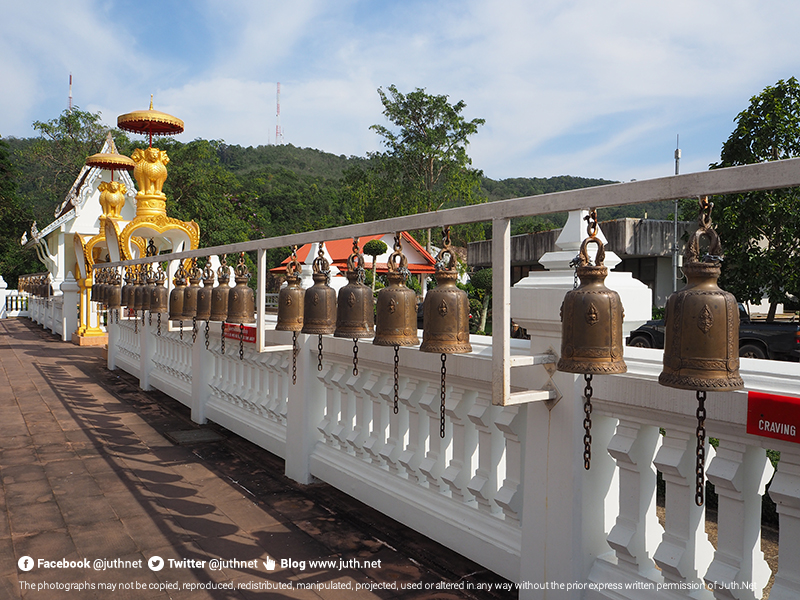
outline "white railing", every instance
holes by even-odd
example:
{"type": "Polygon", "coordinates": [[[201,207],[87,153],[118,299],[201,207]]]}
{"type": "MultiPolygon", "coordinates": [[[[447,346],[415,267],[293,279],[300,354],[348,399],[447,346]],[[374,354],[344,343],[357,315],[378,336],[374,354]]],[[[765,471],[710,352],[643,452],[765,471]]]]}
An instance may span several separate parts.
{"type": "MultiPolygon", "coordinates": [[[[287,476],[304,483],[316,476],[521,585],[519,597],[654,598],[757,598],[770,575],[759,549],[760,501],[771,472],[763,448],[781,450],[781,460],[769,492],[779,509],[781,560],[770,597],[795,599],[800,593],[800,456],[797,445],[747,434],[745,392],[710,394],[706,430],[721,441],[716,452],[707,450],[707,474],[719,493],[718,537],[716,550],[704,535],[705,509],[694,505],[694,396],[657,385],[662,352],[626,348],[627,374],[595,378],[592,470],[583,470],[583,381],[575,375],[552,372],[552,356],[539,350],[559,345],[557,304],[544,330],[529,329],[532,341],[509,340],[510,302],[508,245],[510,217],[680,197],[800,185],[800,159],[513,200],[170,255],[159,260],[258,250],[257,343],[246,344],[240,359],[238,341],[226,340],[226,354],[221,353],[218,328],[213,325],[208,351],[201,331],[196,342],[163,326],[160,339],[152,325],[123,320],[109,327],[109,368],[121,367],[139,377],[143,389],[162,388],[189,406],[196,421],[213,420],[284,458],[287,476]],[[440,364],[437,356],[401,347],[398,413],[393,412],[392,350],[360,341],[359,374],[352,374],[352,341],[325,337],[322,370],[317,369],[317,336],[298,335],[297,382],[292,385],[291,334],[274,331],[274,321],[264,315],[265,249],[282,246],[488,219],[493,220],[494,338],[472,337],[473,353],[448,357],[444,438],[439,437],[440,364]],[[656,469],[662,472],[666,485],[665,526],[659,525],[655,508],[656,469]]],[[[795,395],[800,388],[800,364],[742,360],[742,373],[748,389],[795,395]]]]}
{"type": "Polygon", "coordinates": [[[29,294],[15,290],[7,290],[3,304],[0,308],[0,318],[8,318],[25,316],[29,316],[29,294]]]}

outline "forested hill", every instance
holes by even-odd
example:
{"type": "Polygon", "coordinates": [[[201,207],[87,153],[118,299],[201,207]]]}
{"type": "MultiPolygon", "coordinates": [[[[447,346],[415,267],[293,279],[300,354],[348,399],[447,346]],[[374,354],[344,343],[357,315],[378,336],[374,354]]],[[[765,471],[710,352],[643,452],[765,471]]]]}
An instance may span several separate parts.
{"type": "MultiPolygon", "coordinates": [[[[290,145],[244,147],[200,139],[185,143],[162,137],[156,144],[170,155],[169,175],[164,187],[169,215],[182,220],[195,220],[201,227],[201,246],[206,247],[297,232],[331,227],[389,216],[394,207],[390,191],[372,184],[366,175],[371,160],[360,157],[348,157],[290,145]]],[[[53,221],[55,208],[64,198],[88,155],[96,152],[105,136],[105,129],[99,131],[95,143],[84,142],[81,146],[39,138],[4,138],[7,148],[5,178],[9,179],[7,189],[15,189],[18,207],[15,211],[17,225],[5,233],[8,248],[17,247],[21,235],[36,220],[40,229],[53,221]]],[[[480,194],[490,201],[613,183],[606,180],[566,176],[547,178],[482,179],[480,194]]],[[[513,234],[549,229],[563,225],[566,214],[513,220],[513,234]]],[[[454,242],[460,244],[490,236],[492,227],[478,225],[454,230],[454,242]]],[[[143,147],[143,141],[133,142],[118,130],[113,132],[120,153],[130,155],[135,147],[143,147]]],[[[11,264],[0,255],[0,266],[11,264]]],[[[632,208],[641,217],[642,206],[632,208]]]]}

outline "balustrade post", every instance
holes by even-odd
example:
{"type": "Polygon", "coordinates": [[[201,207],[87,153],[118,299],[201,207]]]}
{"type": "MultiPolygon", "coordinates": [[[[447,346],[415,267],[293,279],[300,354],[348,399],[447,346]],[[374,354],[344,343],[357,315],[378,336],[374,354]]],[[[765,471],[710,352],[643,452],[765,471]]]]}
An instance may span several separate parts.
{"type": "Polygon", "coordinates": [[[522,512],[522,504],[523,450],[520,438],[520,431],[525,425],[527,408],[523,406],[508,406],[502,408],[496,418],[495,423],[503,436],[505,445],[505,475],[500,488],[494,496],[494,501],[502,510],[507,521],[519,523],[522,512]]]}
{"type": "MultiPolygon", "coordinates": [[[[154,367],[153,359],[155,355],[156,345],[152,328],[148,326],[148,320],[145,318],[143,323],[140,318],[137,327],[138,331],[140,358],[140,389],[147,391],[153,389],[150,383],[150,375],[154,367]]],[[[134,319],[138,318],[138,311],[135,310],[134,319]]]]}
{"type": "Polygon", "coordinates": [[[779,515],[780,541],[778,570],[769,596],[770,600],[796,600],[800,595],[800,523],[800,452],[783,449],[775,475],[770,486],[769,495],[775,501],[779,515]]]}
{"type": "Polygon", "coordinates": [[[608,543],[615,551],[618,561],[618,567],[646,577],[658,577],[652,558],[664,529],[658,523],[656,511],[656,472],[653,466],[653,459],[661,441],[658,427],[642,425],[632,421],[621,419],[608,446],[608,452],[616,461],[619,472],[619,513],[607,539],[608,543]]]}
{"type": "MultiPolygon", "coordinates": [[[[429,489],[439,492],[449,489],[440,478],[444,470],[448,451],[454,430],[445,423],[445,438],[441,437],[440,430],[441,419],[440,414],[441,398],[438,387],[435,395],[430,388],[420,400],[419,407],[426,413],[424,418],[428,424],[428,450],[419,466],[419,470],[426,478],[429,489]]],[[[449,384],[447,387],[445,405],[452,403],[453,387],[449,384]]]]}
{"type": "Polygon", "coordinates": [[[715,457],[705,473],[714,486],[718,496],[718,530],[717,549],[712,562],[704,577],[705,581],[714,585],[714,597],[720,599],[735,599],[739,600],[760,598],[771,573],[760,547],[762,495],[773,471],[764,449],[721,439],[715,457]]]}
{"type": "MultiPolygon", "coordinates": [[[[210,398],[211,393],[209,385],[214,371],[214,354],[206,349],[204,343],[199,339],[191,346],[191,367],[189,371],[191,379],[191,418],[195,423],[203,424],[207,423],[206,412],[206,406],[210,398]]],[[[147,334],[151,334],[150,327],[147,334]]]]}
{"type": "MultiPolygon", "coordinates": [[[[373,421],[372,402],[368,399],[375,396],[383,385],[386,375],[371,369],[364,369],[364,373],[359,377],[355,377],[348,382],[347,386],[355,397],[355,422],[346,438],[346,442],[357,458],[366,459],[364,444],[370,434],[370,426],[373,421]]],[[[379,412],[376,416],[380,417],[379,412]]]]}
{"type": "Polygon", "coordinates": [[[0,274],[0,319],[7,317],[7,305],[6,307],[7,291],[8,285],[0,274]]]}
{"type": "MultiPolygon", "coordinates": [[[[298,333],[297,338],[298,349],[297,362],[297,381],[295,385],[290,385],[287,409],[285,461],[285,473],[287,477],[302,484],[312,483],[310,464],[310,458],[317,443],[321,437],[318,427],[323,418],[326,396],[326,390],[318,376],[316,356],[316,337],[298,333]],[[315,343],[308,343],[311,339],[315,343]]],[[[329,370],[331,363],[325,363],[329,370]]]]}
{"type": "MultiPolygon", "coordinates": [[[[665,534],[654,556],[655,563],[661,568],[664,579],[669,582],[686,583],[702,586],[701,576],[706,572],[712,560],[714,550],[705,532],[705,507],[696,506],[695,498],[696,432],[672,428],[667,431],[654,463],[661,472],[666,486],[665,534]]],[[[714,449],[706,441],[706,453],[707,461],[713,457],[714,449]]]]}
{"type": "Polygon", "coordinates": [[[394,396],[394,383],[393,378],[389,377],[379,395],[377,401],[386,406],[384,414],[388,414],[389,428],[389,434],[385,443],[379,449],[379,456],[387,465],[391,474],[402,477],[403,475],[399,458],[404,449],[403,442],[409,429],[409,411],[407,405],[400,401],[400,396],[406,392],[406,384],[408,378],[400,376],[398,384],[398,411],[396,415],[393,410],[394,396]]]}
{"type": "Polygon", "coordinates": [[[423,459],[428,436],[428,429],[424,423],[427,419],[422,413],[420,406],[425,398],[432,398],[436,390],[435,386],[429,385],[426,381],[409,380],[404,387],[399,399],[408,412],[408,441],[399,456],[397,461],[405,468],[409,478],[421,484],[426,480],[420,469],[420,465],[423,459]]]}
{"type": "Polygon", "coordinates": [[[454,499],[462,503],[475,502],[468,488],[475,467],[477,438],[477,432],[467,416],[475,401],[478,392],[473,390],[457,389],[452,394],[454,402],[451,406],[446,408],[446,414],[452,424],[453,433],[452,438],[452,453],[449,463],[442,473],[442,479],[448,486],[454,499]]]}
{"type": "MultiPolygon", "coordinates": [[[[504,436],[494,427],[494,418],[498,412],[491,404],[491,400],[479,395],[468,414],[469,419],[476,426],[478,441],[478,465],[474,475],[468,484],[469,491],[476,498],[480,511],[488,513],[497,512],[497,507],[492,503],[499,486],[499,475],[498,470],[504,447],[504,436]]],[[[511,458],[512,451],[509,447],[509,455],[506,459],[506,464],[514,464],[520,468],[519,451],[515,453],[516,460],[511,458]]],[[[517,476],[515,490],[518,485],[520,472],[516,471],[517,476]]],[[[513,443],[519,447],[518,438],[513,443]]]]}

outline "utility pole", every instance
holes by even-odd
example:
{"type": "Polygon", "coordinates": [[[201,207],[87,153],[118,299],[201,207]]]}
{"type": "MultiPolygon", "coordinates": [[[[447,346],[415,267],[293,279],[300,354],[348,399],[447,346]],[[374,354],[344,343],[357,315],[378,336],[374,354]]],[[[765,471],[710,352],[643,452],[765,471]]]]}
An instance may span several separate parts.
{"type": "Polygon", "coordinates": [[[70,114],[72,111],[73,104],[72,85],[72,75],[70,72],[69,79],[69,90],[68,107],[70,114]]]}
{"type": "Polygon", "coordinates": [[[283,145],[283,131],[281,126],[280,117],[280,82],[278,82],[277,85],[276,103],[277,107],[276,120],[276,128],[275,145],[283,145]]]}
{"type": "MultiPolygon", "coordinates": [[[[677,290],[678,273],[679,263],[678,228],[678,206],[679,202],[677,198],[674,201],[674,214],[673,223],[674,227],[673,250],[673,292],[677,290]]],[[[676,149],[674,154],[675,164],[675,176],[679,175],[679,170],[681,154],[681,151],[679,147],[679,133],[676,140],[676,149]]]]}

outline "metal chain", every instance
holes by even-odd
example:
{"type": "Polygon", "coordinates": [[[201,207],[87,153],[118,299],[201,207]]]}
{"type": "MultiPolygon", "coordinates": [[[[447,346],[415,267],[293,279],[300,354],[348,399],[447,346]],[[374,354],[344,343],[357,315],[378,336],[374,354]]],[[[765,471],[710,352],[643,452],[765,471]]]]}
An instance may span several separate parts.
{"type": "Polygon", "coordinates": [[[394,414],[398,414],[399,410],[398,404],[399,396],[399,345],[394,345],[394,399],[393,410],[394,414]]]}
{"type": "Polygon", "coordinates": [[[698,407],[696,413],[698,424],[696,431],[697,439],[696,455],[697,459],[696,466],[696,488],[695,501],[698,506],[704,505],[704,495],[705,487],[704,474],[705,452],[705,433],[704,423],[706,416],[705,404],[706,396],[706,391],[697,391],[698,407]]]}
{"type": "Polygon", "coordinates": [[[151,327],[152,327],[152,312],[148,312],[148,326],[151,327]]]}
{"type": "Polygon", "coordinates": [[[183,338],[183,321],[181,318],[180,323],[180,339],[182,342],[183,338]]]}
{"type": "Polygon", "coordinates": [[[239,356],[240,360],[243,360],[243,354],[244,356],[243,347],[243,340],[244,328],[244,324],[240,324],[239,333],[239,356]]]}
{"type": "Polygon", "coordinates": [[[298,351],[297,340],[297,332],[294,330],[293,334],[292,365],[292,382],[294,386],[296,384],[297,376],[297,355],[298,351]]]}
{"type": "Polygon", "coordinates": [[[193,345],[196,341],[197,333],[197,325],[196,316],[193,316],[192,321],[192,341],[193,345]]]}
{"type": "Polygon", "coordinates": [[[137,319],[135,315],[134,318],[134,333],[137,334],[138,334],[138,317],[137,319]]]}
{"type": "Polygon", "coordinates": [[[221,354],[225,355],[225,322],[221,322],[221,354]]]}
{"type": "Polygon", "coordinates": [[[592,406],[591,401],[593,394],[593,390],[591,384],[592,378],[592,374],[585,374],[584,376],[586,383],[584,394],[585,398],[584,409],[585,416],[583,424],[585,429],[584,442],[584,469],[590,470],[591,454],[591,444],[592,440],[591,431],[592,422],[591,420],[592,406]]]}
{"type": "Polygon", "coordinates": [[[145,311],[143,308],[141,315],[142,324],[144,327],[145,321],[145,311]]]}
{"type": "Polygon", "coordinates": [[[353,338],[354,345],[353,350],[353,375],[356,376],[358,375],[358,342],[357,338],[353,338]]]}
{"type": "Polygon", "coordinates": [[[207,351],[209,348],[209,328],[210,330],[209,322],[210,321],[206,320],[205,325],[205,347],[207,351]]]}
{"type": "Polygon", "coordinates": [[[442,352],[441,357],[442,366],[441,367],[441,393],[440,416],[440,436],[443,440],[445,436],[445,411],[446,389],[446,354],[442,352]]]}
{"type": "Polygon", "coordinates": [[[160,338],[161,334],[161,314],[159,311],[157,318],[157,334],[160,338]]]}
{"type": "Polygon", "coordinates": [[[319,334],[318,345],[318,371],[322,371],[323,370],[322,359],[323,355],[322,334],[319,334]]]}

